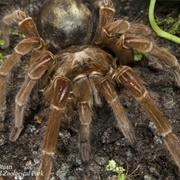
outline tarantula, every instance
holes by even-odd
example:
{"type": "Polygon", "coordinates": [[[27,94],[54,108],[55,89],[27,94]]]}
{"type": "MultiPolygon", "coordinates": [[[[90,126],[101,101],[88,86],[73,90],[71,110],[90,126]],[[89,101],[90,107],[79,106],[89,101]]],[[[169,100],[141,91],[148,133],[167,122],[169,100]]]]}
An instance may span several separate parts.
{"type": "MultiPolygon", "coordinates": [[[[133,128],[118,98],[116,85],[122,84],[127,90],[140,104],[153,121],[159,134],[163,137],[164,142],[172,157],[177,166],[180,167],[180,146],[179,141],[168,122],[163,116],[160,110],[154,103],[141,80],[130,67],[126,65],[133,60],[133,52],[138,51],[154,56],[172,68],[177,85],[180,86],[180,65],[175,57],[156,46],[145,36],[150,34],[150,30],[147,26],[139,24],[132,24],[124,20],[119,20],[113,21],[115,10],[111,0],[99,0],[95,3],[99,10],[99,20],[97,29],[93,38],[93,16],[89,9],[79,0],[70,1],[66,0],[50,0],[42,7],[38,22],[38,31],[34,22],[24,11],[17,10],[5,16],[3,20],[6,31],[13,22],[17,22],[21,31],[26,38],[19,42],[15,48],[13,53],[3,63],[0,67],[0,87],[2,96],[0,98],[0,118],[2,122],[5,118],[6,104],[6,78],[12,68],[21,57],[30,52],[31,56],[30,63],[26,78],[19,91],[15,99],[15,123],[10,134],[10,140],[15,142],[18,138],[23,128],[23,120],[25,107],[32,90],[37,82],[39,90],[43,91],[45,101],[49,103],[50,109],[50,114],[43,147],[42,161],[40,166],[38,172],[43,172],[43,176],[37,176],[37,180],[44,179],[49,179],[52,167],[52,160],[55,152],[58,133],[59,128],[63,115],[72,104],[76,106],[81,124],[80,135],[80,151],[83,162],[88,162],[90,154],[90,145],[89,134],[92,117],[92,108],[93,104],[101,105],[101,95],[110,105],[116,118],[118,124],[123,134],[131,144],[137,143],[133,128]],[[49,51],[46,44],[50,49],[59,51],[55,55],[49,51]]],[[[4,34],[7,40],[7,34],[4,34]]]]}

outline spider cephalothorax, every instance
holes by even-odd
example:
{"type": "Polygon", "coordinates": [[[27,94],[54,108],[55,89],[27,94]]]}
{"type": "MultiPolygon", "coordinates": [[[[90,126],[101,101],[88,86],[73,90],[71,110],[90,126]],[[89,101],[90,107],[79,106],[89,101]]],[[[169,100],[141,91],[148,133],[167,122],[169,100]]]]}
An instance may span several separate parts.
{"type": "Polygon", "coordinates": [[[100,0],[95,3],[99,6],[99,21],[97,30],[91,44],[81,45],[90,41],[92,34],[92,28],[91,24],[92,20],[90,11],[83,5],[81,1],[72,1],[53,0],[42,8],[41,18],[39,22],[42,36],[50,43],[51,39],[53,47],[59,49],[68,46],[54,55],[47,49],[45,41],[40,37],[33,20],[22,11],[18,10],[4,17],[3,20],[6,25],[10,25],[13,21],[17,21],[20,29],[26,37],[16,46],[12,55],[6,59],[0,67],[0,86],[3,96],[0,97],[0,116],[2,121],[5,117],[6,104],[5,100],[6,88],[6,77],[9,73],[14,65],[21,56],[31,52],[30,66],[28,70],[27,76],[18,93],[15,100],[15,124],[12,129],[10,136],[11,141],[17,140],[23,128],[23,124],[24,110],[31,92],[37,81],[40,90],[44,92],[44,98],[49,104],[50,108],[49,123],[46,132],[43,148],[43,155],[41,164],[39,170],[45,176],[38,176],[37,179],[49,179],[52,166],[52,158],[55,152],[58,133],[61,120],[64,113],[72,104],[76,106],[81,124],[80,135],[80,149],[82,160],[86,163],[89,159],[90,150],[89,129],[92,118],[92,108],[93,104],[101,105],[101,95],[110,104],[119,126],[126,138],[133,144],[136,142],[134,131],[122,106],[119,101],[116,91],[117,85],[122,84],[136,100],[137,100],[153,121],[157,129],[158,133],[162,136],[166,146],[178,167],[180,167],[180,147],[179,140],[173,132],[169,123],[163,116],[161,112],[151,99],[149,94],[142,82],[131,68],[126,65],[133,60],[133,51],[139,51],[156,57],[172,68],[177,85],[180,86],[180,66],[176,58],[172,55],[163,51],[152,43],[145,35],[150,33],[149,27],[138,24],[130,24],[129,22],[122,20],[113,21],[115,11],[113,7],[113,3],[109,0],[100,0]],[[79,13],[82,7],[85,12],[86,19],[79,16],[74,17],[74,13],[79,13]],[[64,14],[61,16],[55,13],[55,5],[59,5],[64,14]],[[79,29],[75,26],[74,21],[80,22],[79,29]],[[73,38],[72,35],[79,37],[78,33],[82,33],[80,39],[73,38]],[[51,21],[55,15],[57,24],[51,21]],[[90,27],[87,22],[88,18],[90,18],[90,27]],[[69,22],[73,27],[69,30],[69,22]],[[60,32],[65,31],[65,37],[60,32]],[[48,33],[46,36],[46,26],[47,25],[48,33]],[[53,34],[59,32],[61,36],[53,34]],[[47,11],[50,16],[45,16],[47,11]],[[104,49],[109,49],[106,53],[104,49]],[[65,12],[69,13],[66,16],[65,12]]]}

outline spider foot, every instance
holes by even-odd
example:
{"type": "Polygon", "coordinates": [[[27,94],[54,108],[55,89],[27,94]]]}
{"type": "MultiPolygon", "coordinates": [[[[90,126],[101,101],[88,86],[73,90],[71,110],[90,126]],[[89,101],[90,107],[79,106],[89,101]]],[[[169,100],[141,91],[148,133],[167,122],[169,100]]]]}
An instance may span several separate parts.
{"type": "Polygon", "coordinates": [[[110,0],[100,0],[98,2],[97,0],[94,4],[96,9],[97,8],[115,8],[113,6],[113,2],[110,0]]]}
{"type": "Polygon", "coordinates": [[[89,162],[90,157],[90,153],[91,149],[89,137],[89,125],[82,125],[80,133],[80,152],[83,163],[86,164],[89,162]]]}
{"type": "Polygon", "coordinates": [[[180,168],[180,142],[176,135],[174,133],[170,133],[168,134],[164,137],[164,141],[169,151],[177,166],[180,168]]]}
{"type": "Polygon", "coordinates": [[[9,37],[10,31],[10,27],[8,25],[4,24],[3,26],[2,24],[2,32],[3,32],[0,38],[5,42],[3,43],[5,44],[1,45],[1,49],[5,49],[9,47],[10,42],[9,37]]]}
{"type": "Polygon", "coordinates": [[[1,70],[2,64],[0,67],[0,88],[1,92],[0,101],[0,122],[4,121],[5,117],[6,109],[6,98],[5,96],[6,92],[5,94],[6,89],[5,85],[5,81],[4,78],[5,80],[4,71],[1,70]]]}
{"type": "Polygon", "coordinates": [[[27,15],[24,11],[20,10],[16,10],[12,12],[11,12],[3,17],[3,20],[2,18],[3,23],[1,28],[3,33],[2,33],[1,37],[4,41],[5,42],[4,45],[1,46],[2,49],[5,49],[9,47],[9,35],[11,30],[11,26],[16,23],[18,24],[19,28],[23,34],[27,37],[31,37],[36,36],[34,37],[39,37],[39,34],[32,18],[27,15]]]}
{"type": "Polygon", "coordinates": [[[86,143],[88,142],[84,143],[81,143],[80,148],[81,160],[82,158],[83,164],[88,164],[90,157],[90,151],[91,147],[90,146],[90,142],[86,143]]]}
{"type": "Polygon", "coordinates": [[[132,144],[130,145],[135,145],[137,141],[135,133],[133,128],[129,123],[128,125],[124,127],[120,127],[120,128],[122,132],[126,139],[127,137],[128,141],[132,144]]]}
{"type": "MultiPolygon", "coordinates": [[[[89,162],[90,156],[91,147],[90,144],[90,133],[89,129],[92,118],[92,112],[90,104],[89,106],[89,102],[88,97],[86,101],[82,101],[78,103],[78,107],[79,117],[81,123],[80,134],[79,139],[80,137],[80,152],[83,163],[86,164],[89,162]]],[[[82,86],[84,85],[82,82],[82,86]]],[[[88,90],[87,91],[88,93],[88,90]]]]}
{"type": "Polygon", "coordinates": [[[14,127],[16,126],[12,127],[12,128],[9,138],[10,141],[15,142],[18,138],[20,134],[23,129],[23,127],[14,127]]]}
{"type": "Polygon", "coordinates": [[[2,27],[1,27],[3,34],[2,32],[1,39],[5,40],[4,41],[4,44],[0,47],[3,49],[5,49],[9,47],[9,36],[11,29],[11,24],[12,26],[15,22],[17,23],[21,21],[26,18],[26,14],[22,11],[20,10],[16,10],[12,12],[11,12],[3,17],[2,21],[3,21],[2,27]]]}
{"type": "Polygon", "coordinates": [[[0,110],[0,122],[3,122],[5,118],[6,108],[6,107],[2,108],[0,110]]]}
{"type": "Polygon", "coordinates": [[[101,82],[101,90],[105,98],[110,105],[113,111],[117,121],[118,125],[122,132],[125,138],[133,145],[136,143],[136,138],[133,127],[132,126],[129,119],[128,118],[123,107],[120,102],[118,98],[117,94],[113,85],[108,77],[105,77],[101,82]]]}
{"type": "Polygon", "coordinates": [[[45,151],[43,153],[42,162],[38,170],[36,180],[49,180],[50,178],[51,171],[52,167],[52,159],[54,154],[53,153],[51,154],[50,152],[50,154],[45,151]]]}
{"type": "Polygon", "coordinates": [[[180,64],[176,64],[178,65],[174,67],[173,70],[175,78],[176,83],[179,88],[180,86],[180,64]]]}

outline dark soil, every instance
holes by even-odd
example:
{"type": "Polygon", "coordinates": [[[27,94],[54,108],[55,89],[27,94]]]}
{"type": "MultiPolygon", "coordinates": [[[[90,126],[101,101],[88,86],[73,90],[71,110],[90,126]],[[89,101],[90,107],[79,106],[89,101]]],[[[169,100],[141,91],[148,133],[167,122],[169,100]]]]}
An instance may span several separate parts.
{"type": "MultiPolygon", "coordinates": [[[[90,161],[87,167],[83,166],[78,149],[78,138],[79,120],[76,116],[70,124],[64,123],[60,128],[56,154],[54,158],[54,164],[51,177],[51,180],[79,180],[83,179],[94,180],[110,180],[117,179],[116,173],[110,172],[106,170],[106,166],[111,159],[115,160],[118,166],[123,166],[126,170],[128,179],[161,180],[176,180],[180,179],[180,172],[170,156],[163,143],[162,138],[158,136],[153,124],[145,113],[141,109],[136,101],[127,93],[123,93],[121,100],[124,107],[135,129],[138,141],[136,147],[131,147],[118,128],[112,112],[106,103],[101,107],[94,107],[94,115],[91,127],[91,143],[92,149],[90,161]]],[[[4,127],[0,133],[0,180],[7,179],[18,179],[31,180],[35,179],[32,173],[36,174],[40,161],[42,153],[42,143],[46,129],[47,121],[46,117],[41,121],[36,118],[38,114],[43,114],[41,110],[33,102],[38,98],[32,95],[31,105],[27,110],[27,118],[25,118],[25,127],[19,139],[13,143],[8,140],[8,138],[13,120],[13,116],[14,96],[23,80],[25,68],[27,69],[27,56],[17,65],[11,76],[10,83],[10,90],[7,98],[8,108],[7,117],[4,123],[4,127]],[[24,177],[16,177],[12,175],[21,173],[19,172],[26,173],[24,177]]],[[[165,116],[171,124],[175,133],[180,137],[180,89],[176,87],[171,69],[166,68],[159,70],[149,65],[148,61],[145,57],[144,60],[136,64],[134,68],[147,85],[148,90],[151,90],[151,94],[156,103],[160,108],[165,116]]],[[[148,1],[143,0],[139,1],[131,0],[116,0],[115,4],[116,8],[116,19],[122,18],[132,22],[142,23],[150,26],[148,22],[148,1]]],[[[158,1],[156,8],[156,15],[160,18],[164,19],[169,14],[177,17],[180,12],[180,1],[158,1]]],[[[180,60],[180,50],[179,45],[164,39],[158,37],[153,33],[154,42],[161,47],[165,47],[180,60]]],[[[29,1],[25,4],[25,0],[19,1],[11,1],[13,6],[22,5],[29,11],[36,12],[40,5],[36,6],[37,0],[29,1]]],[[[21,39],[17,36],[11,36],[11,47],[3,53],[10,54],[14,46],[21,39]]],[[[5,1],[1,1],[0,8],[4,9],[8,8],[5,1]]],[[[164,24],[163,27],[167,31],[168,25],[164,24]]],[[[180,36],[180,34],[175,35],[180,36]]]]}

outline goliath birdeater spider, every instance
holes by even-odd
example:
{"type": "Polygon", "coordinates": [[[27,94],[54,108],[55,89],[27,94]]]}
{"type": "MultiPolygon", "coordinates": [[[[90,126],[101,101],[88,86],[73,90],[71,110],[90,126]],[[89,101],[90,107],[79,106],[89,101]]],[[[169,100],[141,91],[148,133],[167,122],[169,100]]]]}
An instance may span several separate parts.
{"type": "Polygon", "coordinates": [[[0,118],[2,122],[5,118],[6,104],[6,78],[17,61],[24,55],[30,53],[31,55],[28,72],[26,78],[19,91],[15,99],[15,123],[10,134],[10,140],[16,142],[23,128],[23,124],[24,112],[28,99],[33,88],[38,82],[38,88],[43,92],[45,101],[49,103],[50,108],[49,123],[46,132],[43,148],[42,162],[39,168],[39,172],[44,172],[43,176],[37,176],[37,179],[49,179],[52,167],[52,160],[56,149],[56,145],[59,127],[64,113],[67,107],[75,104],[81,124],[80,135],[80,151],[83,162],[88,162],[90,151],[89,128],[92,118],[92,104],[101,105],[101,95],[110,104],[119,126],[123,134],[129,141],[132,144],[136,143],[136,137],[132,126],[118,98],[117,92],[117,88],[119,84],[123,85],[127,90],[140,104],[142,108],[150,117],[154,123],[158,132],[162,137],[167,148],[177,166],[180,167],[180,147],[179,140],[173,132],[171,126],[154,103],[141,80],[132,69],[128,65],[133,59],[133,55],[134,51],[145,53],[155,57],[162,61],[171,68],[174,75],[177,86],[180,86],[180,66],[176,58],[169,53],[162,50],[146,37],[151,31],[147,26],[140,24],[132,24],[124,20],[113,20],[115,11],[111,0],[99,0],[95,2],[96,6],[99,10],[99,18],[97,30],[93,38],[92,37],[94,27],[93,24],[93,16],[89,9],[79,0],[50,0],[42,8],[37,23],[38,31],[33,20],[24,12],[20,10],[16,10],[3,17],[4,27],[4,38],[8,44],[8,34],[6,33],[14,22],[18,23],[19,29],[26,37],[17,44],[12,55],[7,58],[0,67],[0,87],[1,91],[0,102],[0,118]]]}

